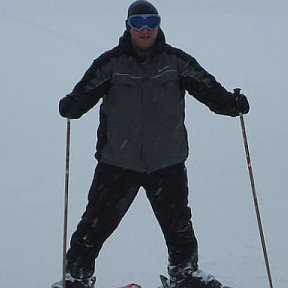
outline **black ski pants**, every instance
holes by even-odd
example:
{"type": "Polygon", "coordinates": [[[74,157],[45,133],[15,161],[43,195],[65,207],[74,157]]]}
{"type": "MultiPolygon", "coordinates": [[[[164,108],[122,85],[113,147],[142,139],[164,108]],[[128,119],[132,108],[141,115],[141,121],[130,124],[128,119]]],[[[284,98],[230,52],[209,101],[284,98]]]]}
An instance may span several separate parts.
{"type": "Polygon", "coordinates": [[[163,232],[167,245],[170,265],[178,265],[192,261],[196,266],[198,260],[197,243],[192,226],[191,219],[191,210],[188,206],[188,196],[187,175],[184,163],[180,163],[157,171],[150,174],[137,172],[122,168],[116,167],[102,163],[98,163],[89,193],[86,209],[71,239],[70,248],[67,253],[67,270],[73,277],[78,278],[90,277],[94,272],[95,261],[104,242],[112,233],[117,227],[133,201],[140,187],[144,188],[153,210],[163,232]]]}

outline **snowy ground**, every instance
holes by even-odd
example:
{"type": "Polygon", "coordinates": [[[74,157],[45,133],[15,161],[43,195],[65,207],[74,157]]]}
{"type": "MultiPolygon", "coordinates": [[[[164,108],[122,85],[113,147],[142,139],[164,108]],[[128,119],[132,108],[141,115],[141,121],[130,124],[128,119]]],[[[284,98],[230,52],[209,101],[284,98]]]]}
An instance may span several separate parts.
{"type": "MultiPolygon", "coordinates": [[[[1,288],[45,288],[61,277],[62,229],[64,187],[65,122],[57,113],[58,100],[71,90],[95,57],[116,44],[124,28],[124,21],[130,1],[20,0],[0,0],[0,37],[1,41],[0,76],[1,111],[0,116],[1,141],[0,248],[0,276],[1,288]]],[[[266,0],[242,1],[220,0],[167,1],[154,0],[163,18],[162,26],[168,42],[190,53],[229,90],[239,86],[250,100],[251,112],[245,117],[257,190],[274,284],[278,288],[288,288],[288,278],[286,270],[288,255],[287,178],[288,148],[287,112],[288,102],[287,97],[288,5],[285,0],[271,1],[266,0]]],[[[191,97],[187,97],[187,126],[190,137],[190,157],[187,162],[190,185],[190,201],[193,211],[193,221],[200,245],[200,265],[202,269],[214,274],[225,283],[235,287],[256,288],[268,287],[268,282],[261,247],[245,159],[239,120],[213,114],[191,97]]],[[[142,190],[134,204],[117,231],[106,244],[97,263],[97,287],[114,287],[132,281],[140,282],[145,287],[156,287],[159,283],[158,274],[166,272],[166,253],[163,238],[142,190]]],[[[69,236],[73,231],[83,211],[95,164],[93,157],[98,116],[96,108],[80,120],[72,122],[71,186],[70,193],[69,236]]]]}

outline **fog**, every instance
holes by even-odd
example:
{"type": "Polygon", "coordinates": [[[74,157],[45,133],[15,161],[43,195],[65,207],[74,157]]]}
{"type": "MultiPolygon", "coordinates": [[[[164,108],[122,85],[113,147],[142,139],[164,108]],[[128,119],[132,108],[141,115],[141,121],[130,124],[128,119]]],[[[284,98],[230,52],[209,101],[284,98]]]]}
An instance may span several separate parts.
{"type": "MultiPolygon", "coordinates": [[[[0,35],[1,39],[0,72],[1,111],[0,116],[1,141],[0,248],[0,272],[1,286],[6,288],[47,287],[61,278],[64,192],[66,121],[58,115],[58,100],[70,92],[96,57],[116,45],[125,28],[125,20],[130,1],[0,0],[0,35]]],[[[274,287],[287,288],[288,278],[285,268],[288,257],[287,178],[288,148],[287,112],[288,102],[287,98],[288,4],[284,1],[240,1],[222,0],[188,1],[153,1],[162,17],[162,27],[168,43],[182,49],[193,56],[231,92],[237,86],[248,97],[251,108],[245,120],[260,209],[273,279],[274,287]]],[[[234,287],[256,288],[269,287],[253,203],[239,119],[216,115],[191,96],[186,95],[186,124],[189,136],[190,155],[187,164],[190,191],[189,198],[193,216],[193,223],[199,243],[200,268],[214,275],[224,283],[234,287]]],[[[130,282],[137,282],[146,287],[159,287],[159,274],[166,274],[167,256],[163,237],[142,188],[134,203],[118,229],[105,244],[97,261],[96,273],[97,279],[96,287],[117,287],[130,282]]],[[[69,198],[69,238],[83,213],[96,162],[94,158],[98,112],[98,105],[80,119],[72,121],[71,142],[71,167],[69,198]]]]}

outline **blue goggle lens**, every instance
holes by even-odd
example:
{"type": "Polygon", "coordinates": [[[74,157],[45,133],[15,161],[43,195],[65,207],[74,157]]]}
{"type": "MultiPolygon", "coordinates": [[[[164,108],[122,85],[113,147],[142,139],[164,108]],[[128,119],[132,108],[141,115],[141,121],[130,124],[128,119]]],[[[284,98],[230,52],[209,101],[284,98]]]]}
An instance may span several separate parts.
{"type": "Polygon", "coordinates": [[[129,27],[137,30],[141,30],[145,28],[152,30],[159,27],[160,25],[161,19],[159,15],[153,14],[138,14],[140,15],[135,15],[129,16],[128,21],[128,23],[129,27]]]}

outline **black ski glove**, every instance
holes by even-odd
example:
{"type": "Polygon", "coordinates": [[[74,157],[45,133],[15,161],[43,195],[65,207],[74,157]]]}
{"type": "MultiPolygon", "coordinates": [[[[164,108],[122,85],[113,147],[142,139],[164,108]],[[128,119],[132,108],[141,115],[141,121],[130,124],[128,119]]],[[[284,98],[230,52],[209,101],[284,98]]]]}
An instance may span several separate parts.
{"type": "Polygon", "coordinates": [[[71,112],[72,102],[71,104],[72,101],[66,97],[62,98],[59,102],[59,112],[61,116],[67,118],[72,118],[70,117],[71,112]]]}
{"type": "Polygon", "coordinates": [[[234,94],[236,98],[236,108],[237,112],[244,114],[247,114],[249,112],[250,106],[246,96],[242,94],[239,94],[235,95],[235,92],[234,94]]]}
{"type": "Polygon", "coordinates": [[[79,109],[79,105],[77,105],[77,102],[69,95],[65,96],[67,97],[62,98],[59,102],[59,112],[62,117],[73,119],[77,119],[81,117],[82,114],[80,113],[79,109]]]}

